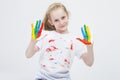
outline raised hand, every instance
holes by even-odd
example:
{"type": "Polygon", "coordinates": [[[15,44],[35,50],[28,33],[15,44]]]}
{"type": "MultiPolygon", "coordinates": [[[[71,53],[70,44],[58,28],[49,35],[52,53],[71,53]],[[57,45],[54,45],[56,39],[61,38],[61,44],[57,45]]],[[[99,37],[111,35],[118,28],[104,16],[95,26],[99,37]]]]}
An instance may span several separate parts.
{"type": "Polygon", "coordinates": [[[32,26],[32,35],[31,35],[33,40],[35,40],[40,37],[44,24],[43,21],[41,25],[41,20],[37,20],[35,25],[33,22],[31,26],[32,26]]]}
{"type": "Polygon", "coordinates": [[[89,27],[86,25],[83,26],[85,27],[81,27],[81,31],[84,39],[76,38],[78,40],[82,42],[87,45],[91,44],[91,35],[89,27]]]}

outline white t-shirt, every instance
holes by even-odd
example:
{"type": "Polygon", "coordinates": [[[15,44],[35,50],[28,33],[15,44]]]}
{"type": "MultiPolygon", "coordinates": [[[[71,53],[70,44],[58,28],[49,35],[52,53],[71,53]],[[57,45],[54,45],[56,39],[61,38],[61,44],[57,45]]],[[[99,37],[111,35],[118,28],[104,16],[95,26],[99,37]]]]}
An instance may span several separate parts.
{"type": "Polygon", "coordinates": [[[77,56],[79,59],[81,55],[85,52],[86,52],[86,46],[81,42],[77,40],[78,36],[69,32],[70,33],[62,34],[61,34],[55,31],[42,31],[42,35],[40,36],[39,40],[36,45],[39,47],[40,51],[39,50],[40,58],[40,62],[39,60],[40,66],[40,71],[37,77],[41,77],[42,75],[40,75],[42,71],[45,74],[44,76],[45,77],[46,74],[48,76],[50,75],[56,77],[63,77],[68,76],[69,71],[73,61],[75,55],[76,56],[77,56]]]}

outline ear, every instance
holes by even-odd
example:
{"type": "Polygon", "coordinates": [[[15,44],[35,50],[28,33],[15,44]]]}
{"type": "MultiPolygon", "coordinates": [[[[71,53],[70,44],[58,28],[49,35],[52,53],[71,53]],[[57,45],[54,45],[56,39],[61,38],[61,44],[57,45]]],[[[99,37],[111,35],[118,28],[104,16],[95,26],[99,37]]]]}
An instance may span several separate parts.
{"type": "Polygon", "coordinates": [[[49,19],[48,18],[48,22],[52,25],[53,25],[52,21],[49,19]]]}

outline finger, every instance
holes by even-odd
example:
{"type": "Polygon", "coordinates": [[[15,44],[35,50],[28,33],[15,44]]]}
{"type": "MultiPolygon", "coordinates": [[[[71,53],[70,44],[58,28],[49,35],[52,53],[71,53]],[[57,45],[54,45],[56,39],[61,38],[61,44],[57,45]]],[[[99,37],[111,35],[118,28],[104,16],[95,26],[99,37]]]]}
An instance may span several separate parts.
{"type": "Polygon", "coordinates": [[[86,37],[85,39],[88,41],[88,36],[87,33],[88,35],[85,23],[84,25],[84,30],[86,37]]]}
{"type": "Polygon", "coordinates": [[[39,31],[40,30],[41,20],[38,20],[38,25],[37,30],[39,31]]]}
{"type": "Polygon", "coordinates": [[[91,35],[90,30],[88,26],[86,26],[87,33],[88,37],[88,42],[91,42],[91,35]]]}
{"type": "Polygon", "coordinates": [[[38,34],[41,22],[41,20],[38,20],[36,33],[36,37],[38,34]]]}
{"type": "Polygon", "coordinates": [[[44,24],[43,21],[40,28],[40,29],[38,33],[37,38],[40,37],[44,24]]]}
{"type": "Polygon", "coordinates": [[[41,20],[38,20],[36,26],[36,39],[39,31],[39,30],[41,22],[41,20]]]}
{"type": "Polygon", "coordinates": [[[81,27],[81,31],[84,39],[87,39],[86,36],[85,32],[83,28],[84,27],[81,27]]]}
{"type": "Polygon", "coordinates": [[[31,24],[32,28],[32,39],[35,39],[35,35],[34,24],[31,24]]]}
{"type": "Polygon", "coordinates": [[[35,30],[35,34],[36,36],[38,31],[37,30],[38,23],[38,20],[36,21],[35,30]]]}

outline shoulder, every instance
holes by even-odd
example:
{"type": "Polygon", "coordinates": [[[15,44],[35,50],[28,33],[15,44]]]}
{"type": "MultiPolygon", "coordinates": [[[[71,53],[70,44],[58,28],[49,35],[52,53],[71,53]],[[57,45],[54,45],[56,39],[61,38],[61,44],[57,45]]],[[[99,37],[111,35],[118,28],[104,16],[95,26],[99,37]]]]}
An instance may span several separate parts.
{"type": "Polygon", "coordinates": [[[75,45],[81,44],[82,45],[83,43],[80,40],[82,40],[83,37],[80,34],[74,33],[72,32],[70,33],[71,39],[72,41],[75,45]],[[81,39],[79,40],[79,39],[81,39]]]}
{"type": "Polygon", "coordinates": [[[80,35],[72,32],[68,33],[71,35],[68,35],[72,38],[70,39],[76,40],[76,38],[80,38],[80,35]]]}

